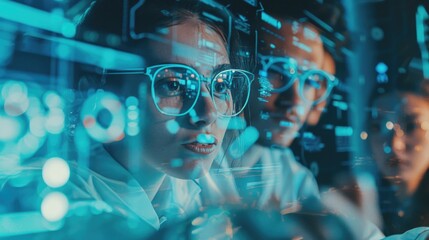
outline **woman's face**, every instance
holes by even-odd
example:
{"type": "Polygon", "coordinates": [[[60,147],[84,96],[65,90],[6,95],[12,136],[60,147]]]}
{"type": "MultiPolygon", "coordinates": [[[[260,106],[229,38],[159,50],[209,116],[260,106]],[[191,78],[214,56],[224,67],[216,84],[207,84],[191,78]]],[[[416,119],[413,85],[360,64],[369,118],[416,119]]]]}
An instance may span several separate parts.
{"type": "Polygon", "coordinates": [[[379,97],[374,103],[374,107],[372,117],[369,122],[370,126],[370,140],[374,157],[379,168],[384,177],[395,183],[403,183],[407,186],[415,185],[419,182],[429,166],[429,101],[420,96],[408,93],[392,93],[379,97]]]}
{"type": "MultiPolygon", "coordinates": [[[[170,116],[160,113],[156,108],[148,89],[146,111],[142,114],[143,124],[141,136],[143,161],[160,170],[172,176],[180,178],[197,178],[206,172],[219,152],[229,119],[219,116],[213,104],[206,84],[201,83],[201,93],[194,107],[194,114],[187,114],[183,116],[170,116]]],[[[220,66],[230,64],[224,42],[220,36],[205,24],[195,19],[189,19],[179,24],[164,29],[168,32],[164,39],[168,42],[150,41],[145,48],[144,56],[148,66],[167,63],[185,64],[193,68],[205,77],[211,78],[220,66]]]]}
{"type": "MultiPolygon", "coordinates": [[[[305,101],[300,93],[299,80],[296,80],[292,86],[285,91],[278,93],[271,93],[271,96],[267,97],[266,102],[254,101],[258,98],[253,97],[252,108],[252,123],[260,132],[260,141],[264,144],[274,144],[285,147],[288,147],[297,136],[298,132],[306,120],[313,105],[312,101],[305,101]]],[[[282,57],[289,57],[295,59],[300,69],[322,69],[324,54],[323,45],[319,33],[310,24],[302,24],[287,22],[282,22],[281,32],[284,40],[277,39],[267,33],[260,37],[266,42],[275,46],[275,50],[262,51],[264,55],[268,55],[282,57]]],[[[315,97],[315,90],[310,89],[304,92],[305,98],[310,99],[315,97]]],[[[272,85],[277,85],[268,71],[268,78],[272,85]]]]}

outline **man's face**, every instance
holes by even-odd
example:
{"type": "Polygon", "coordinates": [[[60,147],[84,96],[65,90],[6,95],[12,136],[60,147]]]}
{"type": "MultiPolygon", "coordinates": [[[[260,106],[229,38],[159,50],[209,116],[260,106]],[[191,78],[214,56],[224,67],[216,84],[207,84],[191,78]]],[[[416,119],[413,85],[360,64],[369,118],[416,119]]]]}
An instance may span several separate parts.
{"type": "MultiPolygon", "coordinates": [[[[269,48],[260,50],[261,55],[277,57],[289,57],[297,66],[298,75],[294,75],[293,83],[285,90],[280,92],[273,92],[270,97],[265,98],[266,102],[259,101],[253,96],[252,111],[252,124],[260,131],[260,143],[268,145],[274,144],[284,147],[288,147],[297,135],[299,130],[306,121],[314,103],[313,99],[317,98],[317,88],[313,86],[307,81],[300,81],[300,76],[307,71],[311,69],[322,69],[325,54],[320,36],[316,29],[309,24],[302,24],[295,22],[288,22],[284,21],[280,30],[281,36],[285,39],[276,38],[268,34],[263,34],[261,38],[269,48]]],[[[280,84],[277,74],[267,70],[267,79],[276,89],[280,84]]]]}

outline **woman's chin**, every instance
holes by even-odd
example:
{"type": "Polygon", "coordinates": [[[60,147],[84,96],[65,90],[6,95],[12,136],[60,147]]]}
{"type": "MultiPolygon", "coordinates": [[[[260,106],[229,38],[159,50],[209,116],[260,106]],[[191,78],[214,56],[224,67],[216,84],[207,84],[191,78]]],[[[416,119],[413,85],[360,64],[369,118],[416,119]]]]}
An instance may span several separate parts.
{"type": "Polygon", "coordinates": [[[179,166],[173,166],[163,170],[169,175],[176,178],[183,179],[197,179],[202,177],[207,173],[210,165],[205,163],[204,160],[198,159],[195,159],[191,160],[184,160],[183,164],[179,166]]]}

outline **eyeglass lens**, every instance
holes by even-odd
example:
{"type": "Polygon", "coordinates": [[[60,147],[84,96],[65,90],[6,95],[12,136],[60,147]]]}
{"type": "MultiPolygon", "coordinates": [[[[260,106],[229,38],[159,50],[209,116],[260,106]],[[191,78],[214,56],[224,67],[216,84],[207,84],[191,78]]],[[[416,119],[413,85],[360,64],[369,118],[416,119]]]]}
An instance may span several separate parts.
{"type": "MultiPolygon", "coordinates": [[[[180,115],[186,113],[195,105],[200,91],[200,78],[197,72],[185,67],[167,67],[159,70],[155,73],[154,80],[154,88],[155,103],[163,113],[174,115],[180,115]]],[[[217,74],[208,86],[214,106],[219,114],[227,116],[231,116],[242,110],[247,99],[249,88],[249,80],[246,74],[240,71],[234,70],[226,70],[217,74]]]]}
{"type": "Polygon", "coordinates": [[[249,80],[247,75],[243,72],[235,70],[225,70],[216,75],[212,82],[211,86],[211,90],[214,104],[217,110],[221,115],[230,116],[240,112],[244,107],[246,101],[248,97],[249,87],[249,80]]]}
{"type": "Polygon", "coordinates": [[[184,113],[190,109],[194,104],[199,93],[199,83],[198,74],[197,74],[189,69],[180,67],[172,67],[168,68],[164,68],[159,70],[154,77],[153,87],[155,98],[155,104],[165,113],[175,115],[184,113]]]}
{"type": "Polygon", "coordinates": [[[291,87],[295,80],[300,79],[299,81],[301,94],[309,101],[315,101],[319,100],[325,96],[328,85],[329,79],[327,75],[323,74],[318,70],[310,70],[306,71],[300,75],[298,72],[296,64],[292,64],[289,62],[283,62],[274,62],[268,66],[267,75],[268,79],[272,85],[274,91],[284,91],[291,87]]]}

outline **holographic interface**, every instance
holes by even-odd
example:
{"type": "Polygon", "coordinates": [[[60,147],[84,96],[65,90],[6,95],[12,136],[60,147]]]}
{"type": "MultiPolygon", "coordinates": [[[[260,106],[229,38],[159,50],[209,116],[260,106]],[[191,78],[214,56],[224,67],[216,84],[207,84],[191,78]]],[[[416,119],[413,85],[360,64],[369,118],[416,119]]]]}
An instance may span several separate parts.
{"type": "Polygon", "coordinates": [[[0,0],[0,238],[11,239],[310,239],[381,239],[396,234],[415,239],[429,236],[429,71],[429,2],[420,0],[377,1],[355,0],[86,0],[0,0]]]}

